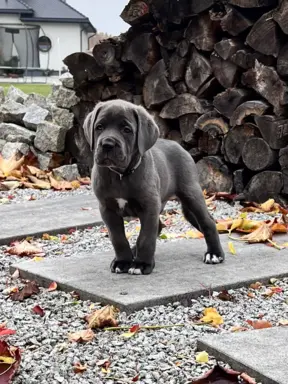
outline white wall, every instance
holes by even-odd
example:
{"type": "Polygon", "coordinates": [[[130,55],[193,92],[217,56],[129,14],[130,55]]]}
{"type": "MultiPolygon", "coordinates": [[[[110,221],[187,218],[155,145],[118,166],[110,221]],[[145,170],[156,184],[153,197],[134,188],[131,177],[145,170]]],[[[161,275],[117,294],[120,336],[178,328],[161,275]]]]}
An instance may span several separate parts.
{"type": "Polygon", "coordinates": [[[14,23],[19,24],[20,20],[19,22],[19,15],[0,14],[0,24],[12,24],[14,23]]]}

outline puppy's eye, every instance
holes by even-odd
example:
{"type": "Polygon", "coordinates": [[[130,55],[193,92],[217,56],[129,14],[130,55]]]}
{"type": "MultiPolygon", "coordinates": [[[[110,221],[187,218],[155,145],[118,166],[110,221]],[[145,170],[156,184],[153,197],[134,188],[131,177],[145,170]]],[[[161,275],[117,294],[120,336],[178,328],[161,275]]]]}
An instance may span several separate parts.
{"type": "Polygon", "coordinates": [[[99,124],[96,126],[96,128],[97,130],[102,131],[104,129],[103,125],[99,124]]]}
{"type": "Polygon", "coordinates": [[[127,127],[124,127],[123,131],[126,133],[131,133],[132,131],[129,127],[125,126],[127,127]]]}

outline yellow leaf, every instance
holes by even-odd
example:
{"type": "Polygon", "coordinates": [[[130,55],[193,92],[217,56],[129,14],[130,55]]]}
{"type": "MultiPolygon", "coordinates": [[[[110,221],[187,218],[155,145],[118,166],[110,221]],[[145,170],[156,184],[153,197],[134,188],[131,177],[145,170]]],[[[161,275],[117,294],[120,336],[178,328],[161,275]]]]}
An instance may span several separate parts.
{"type": "Polygon", "coordinates": [[[209,356],[207,352],[205,351],[201,351],[203,352],[199,352],[196,356],[196,362],[201,363],[208,363],[209,361],[209,356]]]}
{"type": "Polygon", "coordinates": [[[85,316],[85,319],[88,323],[88,327],[91,328],[102,328],[111,326],[113,327],[117,327],[118,325],[117,320],[116,322],[115,316],[117,315],[118,311],[114,306],[108,305],[96,311],[95,311],[91,314],[85,316]]]}
{"type": "Polygon", "coordinates": [[[246,219],[247,217],[247,212],[244,212],[240,214],[240,218],[242,219],[246,219]]]}
{"type": "Polygon", "coordinates": [[[11,365],[15,363],[16,360],[14,358],[5,356],[0,356],[0,364],[2,363],[11,365]]]}
{"type": "Polygon", "coordinates": [[[251,230],[257,228],[261,226],[262,222],[253,220],[245,219],[244,218],[241,226],[241,229],[246,230],[251,230]]]}
{"type": "Polygon", "coordinates": [[[13,171],[20,169],[20,168],[24,162],[24,157],[18,160],[16,160],[16,156],[14,155],[8,159],[7,160],[5,159],[0,155],[0,170],[1,172],[4,176],[5,177],[9,176],[13,171]]]}
{"type": "Polygon", "coordinates": [[[271,210],[274,206],[275,200],[273,199],[268,199],[267,201],[261,204],[260,205],[260,209],[261,209],[265,212],[270,212],[271,210]]]}
{"type": "Polygon", "coordinates": [[[229,242],[228,243],[228,247],[231,254],[236,255],[236,251],[234,247],[234,245],[231,241],[229,242]]]}
{"type": "Polygon", "coordinates": [[[88,342],[93,340],[95,336],[94,331],[93,333],[92,329],[85,329],[87,330],[76,331],[78,332],[68,334],[68,340],[71,342],[88,342]]]}
{"type": "Polygon", "coordinates": [[[272,231],[270,226],[265,223],[262,223],[260,227],[253,231],[252,233],[243,236],[239,239],[246,241],[250,243],[254,243],[265,242],[272,239],[272,231]]]}
{"type": "Polygon", "coordinates": [[[224,322],[222,317],[218,312],[216,308],[209,307],[204,310],[204,316],[199,320],[204,323],[209,323],[216,327],[219,325],[223,324],[223,322],[224,322]]]}
{"type": "Polygon", "coordinates": [[[81,187],[81,185],[79,181],[75,180],[71,182],[72,189],[77,189],[81,187]]]}
{"type": "Polygon", "coordinates": [[[195,229],[196,230],[190,230],[185,233],[186,237],[189,238],[196,239],[203,238],[204,236],[201,232],[195,229]]]}
{"type": "Polygon", "coordinates": [[[241,227],[242,223],[243,223],[243,219],[241,218],[233,220],[232,224],[230,228],[229,232],[230,234],[233,230],[238,228],[241,227]]]}
{"type": "Polygon", "coordinates": [[[36,262],[39,262],[45,259],[42,257],[37,257],[37,256],[32,259],[32,260],[36,262]]]}
{"type": "Polygon", "coordinates": [[[121,337],[123,337],[127,339],[132,337],[135,336],[135,332],[128,332],[121,334],[121,337]]]}
{"type": "Polygon", "coordinates": [[[126,236],[127,240],[129,240],[133,234],[132,232],[126,232],[126,236]]]}
{"type": "Polygon", "coordinates": [[[111,370],[109,369],[103,368],[101,369],[102,373],[107,374],[111,372],[111,370]]]}

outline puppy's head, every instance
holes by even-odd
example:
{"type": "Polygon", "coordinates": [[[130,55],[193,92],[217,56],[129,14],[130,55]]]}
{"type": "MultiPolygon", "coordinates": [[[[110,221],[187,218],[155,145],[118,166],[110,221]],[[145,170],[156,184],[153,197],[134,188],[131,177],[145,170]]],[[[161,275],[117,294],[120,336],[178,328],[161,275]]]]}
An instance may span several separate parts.
{"type": "Polygon", "coordinates": [[[159,135],[159,130],[153,119],[150,115],[144,108],[122,100],[112,100],[98,103],[95,108],[86,118],[83,127],[85,136],[94,154],[94,160],[98,166],[126,169],[129,165],[133,156],[138,153],[142,156],[149,149],[154,145],[159,135]]]}

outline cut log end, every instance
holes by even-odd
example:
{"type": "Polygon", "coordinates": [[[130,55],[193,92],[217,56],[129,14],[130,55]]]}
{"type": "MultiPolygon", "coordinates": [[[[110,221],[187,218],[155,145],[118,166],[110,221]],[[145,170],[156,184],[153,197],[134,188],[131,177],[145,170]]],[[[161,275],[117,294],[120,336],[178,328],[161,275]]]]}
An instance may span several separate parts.
{"type": "Polygon", "coordinates": [[[267,142],[261,138],[257,137],[253,137],[248,140],[244,145],[242,152],[242,157],[243,161],[247,168],[253,171],[261,171],[267,169],[273,165],[277,161],[278,155],[277,151],[271,149],[267,142]]]}

